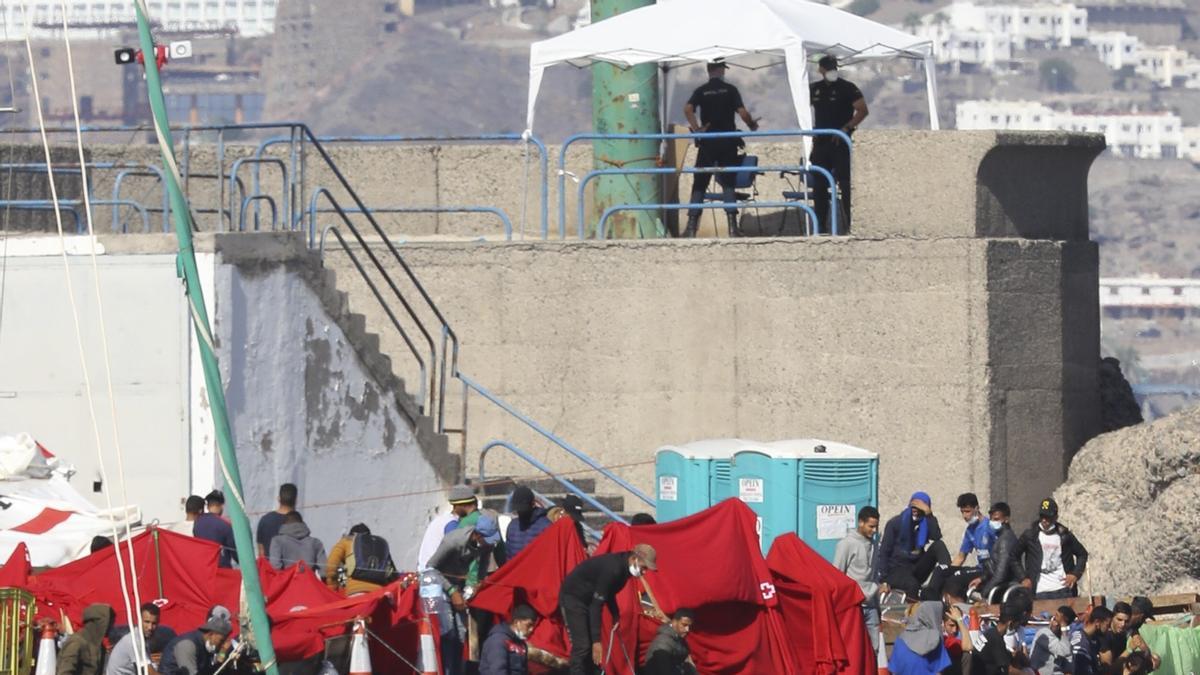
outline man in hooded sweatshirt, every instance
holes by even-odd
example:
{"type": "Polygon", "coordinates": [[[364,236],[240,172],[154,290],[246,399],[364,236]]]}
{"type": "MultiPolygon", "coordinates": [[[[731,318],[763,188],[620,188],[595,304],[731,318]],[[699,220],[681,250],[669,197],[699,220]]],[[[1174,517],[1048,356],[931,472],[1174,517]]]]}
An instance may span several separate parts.
{"type": "Polygon", "coordinates": [[[270,564],[274,569],[281,570],[302,561],[317,573],[318,577],[323,578],[327,559],[324,545],[320,540],[312,536],[299,511],[292,511],[285,515],[284,523],[280,528],[279,534],[271,539],[269,557],[270,564]]]}
{"type": "Polygon", "coordinates": [[[525,642],[532,633],[538,615],[528,605],[519,605],[513,610],[511,621],[498,623],[492,627],[481,649],[481,656],[479,664],[479,675],[526,675],[528,671],[528,646],[525,642]]]}
{"type": "Polygon", "coordinates": [[[214,655],[232,631],[232,624],[224,616],[219,615],[210,617],[199,629],[181,635],[170,642],[164,649],[158,670],[161,675],[212,675],[219,667],[215,661],[214,655]]]}
{"type": "Polygon", "coordinates": [[[513,558],[539,535],[551,525],[546,509],[536,504],[532,490],[525,486],[519,486],[514,489],[510,502],[512,511],[518,516],[510,521],[507,527],[505,541],[506,552],[509,558],[513,558]]]}
{"type": "Polygon", "coordinates": [[[949,565],[950,555],[943,541],[939,523],[931,511],[931,499],[927,493],[919,491],[913,494],[906,509],[887,523],[880,547],[880,592],[885,594],[892,588],[903,591],[911,598],[916,598],[937,564],[949,565]]]}
{"type": "Polygon", "coordinates": [[[99,603],[88,606],[83,612],[83,625],[67,639],[57,657],[56,675],[102,675],[105,655],[103,640],[115,617],[112,607],[106,604],[99,603]]]}
{"type": "Polygon", "coordinates": [[[640,675],[694,675],[696,670],[690,659],[690,652],[686,639],[694,624],[695,615],[692,609],[682,608],[675,612],[670,623],[660,626],[647,651],[645,664],[639,672],[640,675]]]}

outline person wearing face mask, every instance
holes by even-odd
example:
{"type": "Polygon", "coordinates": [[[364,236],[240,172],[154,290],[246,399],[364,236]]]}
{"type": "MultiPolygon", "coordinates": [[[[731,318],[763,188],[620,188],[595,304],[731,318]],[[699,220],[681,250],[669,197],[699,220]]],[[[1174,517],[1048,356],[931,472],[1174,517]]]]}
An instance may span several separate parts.
{"type": "Polygon", "coordinates": [[[1056,599],[1073,597],[1078,594],[1077,583],[1085,572],[1088,552],[1069,529],[1058,522],[1058,505],[1052,497],[1041,501],[1039,509],[1039,520],[1022,534],[1020,540],[1025,576],[1021,584],[1034,591],[1036,599],[1056,599]]]}
{"type": "Polygon", "coordinates": [[[886,594],[893,588],[903,591],[910,597],[917,597],[921,588],[930,576],[936,565],[948,565],[949,557],[937,519],[931,512],[931,499],[927,493],[920,491],[913,493],[907,508],[887,522],[880,547],[880,563],[881,593],[886,594]]]}
{"type": "Polygon", "coordinates": [[[217,615],[207,620],[205,624],[195,630],[179,636],[170,642],[164,649],[158,669],[159,675],[212,675],[218,667],[213,656],[232,631],[232,624],[223,616],[217,615]]]}
{"type": "MultiPolygon", "coordinates": [[[[689,98],[684,108],[684,113],[692,133],[737,132],[735,116],[740,116],[751,132],[758,130],[758,122],[748,111],[737,88],[724,80],[727,65],[722,58],[707,64],[708,82],[695,90],[689,98]],[[701,118],[697,120],[697,108],[701,118]]],[[[745,144],[741,138],[709,138],[697,140],[698,150],[695,168],[716,168],[737,166],[739,162],[739,149],[745,144]]],[[[694,173],[690,204],[703,203],[711,179],[715,175],[718,184],[722,187],[723,199],[726,203],[736,203],[733,173],[702,173],[694,173]]],[[[683,238],[696,237],[702,209],[690,209],[683,238]]],[[[726,208],[730,236],[737,236],[737,208],[726,208]]]]}
{"type": "Polygon", "coordinates": [[[616,597],[630,579],[640,577],[645,569],[657,570],[655,549],[647,544],[638,544],[630,551],[595,556],[580,563],[565,578],[560,588],[559,605],[570,640],[570,675],[592,675],[604,666],[605,648],[601,641],[602,609],[607,606],[615,625],[621,620],[616,597]]]}
{"type": "Polygon", "coordinates": [[[505,543],[506,550],[509,558],[514,558],[539,535],[552,524],[547,515],[548,511],[535,503],[534,495],[531,489],[525,486],[516,486],[510,500],[511,510],[516,516],[508,525],[506,532],[505,543]]]}
{"type": "Polygon", "coordinates": [[[527,605],[520,605],[513,609],[511,621],[493,626],[482,646],[479,667],[479,675],[526,675],[528,671],[528,654],[529,648],[526,641],[532,633],[537,617],[535,611],[527,605]]]}
{"type": "Polygon", "coordinates": [[[954,599],[965,599],[968,585],[985,574],[983,566],[989,556],[996,537],[995,532],[989,525],[988,519],[980,512],[978,497],[973,493],[965,493],[958,496],[956,504],[966,525],[962,542],[959,551],[952,556],[948,566],[938,565],[933,572],[926,594],[926,599],[940,599],[943,593],[954,599]],[[966,565],[967,557],[973,553],[976,559],[976,565],[966,565]]]}
{"type": "Polygon", "coordinates": [[[1009,523],[1011,512],[1009,505],[1004,502],[997,502],[991,506],[986,524],[995,537],[991,554],[985,559],[979,577],[968,584],[968,591],[971,598],[991,602],[1001,602],[1005,590],[1021,581],[1026,576],[1018,554],[1020,543],[1009,523]]]}
{"type": "Polygon", "coordinates": [[[1028,663],[1023,644],[1019,639],[1019,633],[1026,620],[1022,612],[1017,608],[1006,604],[1002,607],[999,621],[985,632],[983,646],[975,652],[971,670],[972,675],[1020,675],[1024,673],[1028,663]],[[1016,651],[1010,650],[1009,642],[1017,643],[1016,651]]]}
{"type": "MultiPolygon", "coordinates": [[[[819,81],[810,84],[810,99],[813,110],[813,128],[839,130],[851,136],[869,113],[864,96],[857,86],[841,77],[836,57],[826,54],[818,62],[819,81]]],[[[834,136],[816,136],[813,141],[810,159],[812,164],[828,170],[833,176],[836,184],[840,206],[838,224],[839,234],[849,234],[851,230],[851,180],[850,149],[842,139],[834,136]]],[[[814,198],[814,207],[818,217],[822,219],[823,231],[829,232],[830,194],[824,178],[814,178],[818,183],[814,198]]]]}

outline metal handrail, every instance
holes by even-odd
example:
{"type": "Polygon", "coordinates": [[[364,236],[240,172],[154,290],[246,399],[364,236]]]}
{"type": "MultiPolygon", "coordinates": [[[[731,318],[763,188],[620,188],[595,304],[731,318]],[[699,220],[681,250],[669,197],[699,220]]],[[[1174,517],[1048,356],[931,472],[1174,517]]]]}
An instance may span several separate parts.
{"type": "MultiPolygon", "coordinates": [[[[728,209],[730,204],[723,202],[709,202],[701,204],[637,204],[617,205],[607,208],[603,213],[598,226],[598,238],[603,239],[607,236],[605,227],[608,220],[613,214],[622,211],[686,210],[691,209],[728,209]]],[[[754,205],[759,208],[794,208],[804,210],[816,222],[816,212],[812,207],[797,201],[781,201],[777,202],[758,202],[754,205]]]]}
{"type": "MultiPolygon", "coordinates": [[[[113,194],[112,200],[119,200],[122,186],[124,179],[129,176],[140,177],[157,177],[160,184],[165,185],[164,177],[161,170],[156,167],[149,167],[150,171],[144,171],[140,169],[127,169],[119,172],[114,179],[113,194]]],[[[168,232],[170,228],[169,192],[163,188],[162,193],[163,231],[168,232]]],[[[113,209],[113,231],[119,229],[118,211],[113,209]]]]}
{"type": "MultiPolygon", "coordinates": [[[[744,172],[759,173],[778,171],[818,173],[831,185],[831,235],[836,235],[838,231],[837,214],[838,196],[836,182],[831,173],[825,168],[813,165],[806,169],[800,165],[788,166],[690,167],[686,167],[679,171],[672,167],[598,169],[588,172],[579,182],[577,197],[578,211],[578,237],[582,240],[585,236],[585,208],[584,199],[586,186],[595,177],[607,175],[651,174],[659,175],[683,173],[692,174],[735,174],[744,172]]],[[[744,206],[765,207],[764,203],[748,202],[744,206]]]]}
{"type": "MultiPolygon", "coordinates": [[[[253,165],[269,164],[278,166],[281,172],[281,196],[286,197],[289,191],[288,169],[284,161],[277,158],[251,158],[243,157],[234,161],[230,169],[230,209],[232,213],[234,201],[234,190],[235,180],[241,167],[248,164],[253,165]]],[[[284,201],[283,220],[288,223],[287,201],[284,201]]],[[[256,174],[255,181],[255,191],[253,197],[257,197],[260,193],[257,188],[258,180],[256,174]]],[[[239,219],[239,229],[244,229],[244,219],[239,219]]],[[[243,206],[247,198],[244,193],[239,193],[243,200],[243,206]]],[[[257,220],[255,230],[258,231],[257,220]]]]}
{"type": "Polygon", "coordinates": [[[323,230],[321,238],[321,251],[324,252],[326,235],[332,233],[378,301],[394,327],[399,333],[419,366],[420,373],[419,382],[420,389],[418,403],[418,413],[424,415],[426,410],[425,401],[427,395],[426,384],[427,366],[418,349],[402,326],[375,283],[371,279],[357,257],[350,248],[338,229],[333,224],[323,230]]]}
{"type": "MultiPolygon", "coordinates": [[[[436,379],[437,375],[437,369],[431,365],[437,362],[437,350],[432,337],[407,299],[395,283],[371,248],[350,220],[348,215],[342,208],[328,189],[320,188],[312,197],[314,204],[322,195],[331,204],[342,219],[343,223],[361,246],[377,270],[384,279],[424,337],[430,351],[430,391],[436,391],[437,387],[436,379]]],[[[366,211],[363,215],[373,220],[370,213],[366,211]]],[[[388,241],[388,246],[394,249],[388,241]]]]}
{"type": "MultiPolygon", "coordinates": [[[[541,225],[542,239],[548,239],[549,216],[548,211],[549,187],[549,161],[548,150],[544,142],[535,136],[518,134],[477,134],[479,135],[421,136],[384,135],[340,136],[323,136],[317,137],[320,143],[326,144],[419,143],[455,143],[477,141],[494,143],[499,142],[525,141],[533,144],[538,150],[541,169],[541,225]]],[[[253,156],[257,159],[262,157],[271,146],[284,143],[294,144],[295,139],[291,137],[277,136],[262,141],[257,147],[253,156]]],[[[255,170],[255,184],[257,190],[258,172],[257,166],[255,170]]],[[[310,232],[316,228],[310,219],[310,232]]]]}
{"type": "MultiPolygon", "coordinates": [[[[485,213],[497,216],[504,228],[506,241],[511,241],[513,227],[509,217],[500,207],[476,206],[465,206],[407,207],[401,206],[399,207],[373,207],[369,209],[374,213],[427,213],[431,214],[444,213],[461,213],[465,214],[478,213],[485,213]]],[[[314,209],[315,204],[310,203],[309,213],[310,237],[312,233],[312,228],[316,226],[318,213],[329,213],[329,210],[314,209]]],[[[343,209],[347,214],[362,214],[361,210],[354,208],[343,209]]]]}
{"type": "MultiPolygon", "coordinates": [[[[239,211],[238,231],[245,231],[246,211],[251,202],[265,201],[269,204],[271,211],[271,231],[276,230],[278,225],[278,210],[275,199],[271,195],[265,194],[258,194],[244,198],[239,211]]],[[[259,230],[259,221],[256,214],[254,232],[259,230]]]]}
{"type": "Polygon", "coordinates": [[[557,446],[626,490],[651,507],[655,505],[654,500],[637,488],[598,463],[590,457],[573,447],[565,441],[510,405],[470,378],[460,373],[458,377],[470,388],[557,446]]]}
{"type": "MultiPolygon", "coordinates": [[[[150,233],[150,223],[148,210],[138,201],[122,199],[118,200],[98,200],[92,199],[91,206],[109,206],[114,208],[114,212],[118,210],[118,207],[124,206],[132,208],[139,213],[143,222],[143,233],[150,233]]],[[[121,231],[126,232],[128,228],[122,228],[121,231]]],[[[118,221],[117,226],[120,227],[121,223],[118,221]]],[[[82,235],[83,230],[79,231],[82,235]]],[[[118,231],[114,228],[114,232],[118,231]]]]}
{"type": "Polygon", "coordinates": [[[834,137],[844,140],[852,155],[852,144],[849,135],[840,130],[826,129],[803,130],[799,129],[784,130],[715,132],[692,133],[607,134],[595,133],[582,133],[569,136],[560,147],[558,164],[559,230],[560,238],[566,239],[566,209],[565,205],[566,189],[566,159],[568,148],[574,143],[585,140],[668,140],[691,139],[696,140],[748,138],[809,137],[834,137]]]}
{"type": "Polygon", "coordinates": [[[569,492],[579,497],[584,501],[608,517],[624,524],[628,524],[627,520],[592,497],[568,480],[554,473],[550,468],[510,442],[499,440],[491,440],[481,448],[479,463],[479,478],[480,482],[486,481],[485,462],[488,453],[492,448],[500,447],[508,450],[561,485],[569,492]]]}
{"type": "MultiPolygon", "coordinates": [[[[0,199],[0,208],[6,208],[20,210],[44,211],[46,210],[55,211],[55,204],[50,200],[8,200],[0,199]]],[[[77,233],[82,233],[86,229],[83,225],[78,212],[75,207],[77,205],[65,200],[60,200],[59,204],[60,210],[70,213],[73,217],[77,233]]]]}

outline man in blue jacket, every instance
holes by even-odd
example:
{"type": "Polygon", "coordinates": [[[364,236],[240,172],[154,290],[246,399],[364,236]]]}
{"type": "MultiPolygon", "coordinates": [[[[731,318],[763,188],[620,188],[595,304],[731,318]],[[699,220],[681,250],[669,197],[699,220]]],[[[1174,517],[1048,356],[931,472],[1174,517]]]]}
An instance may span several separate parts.
{"type": "Polygon", "coordinates": [[[510,502],[512,512],[517,516],[508,524],[505,539],[505,548],[509,559],[513,558],[532,542],[539,535],[551,525],[546,509],[536,504],[532,490],[525,486],[517,486],[512,494],[510,502]]]}
{"type": "Polygon", "coordinates": [[[526,675],[528,671],[528,648],[526,641],[531,634],[537,619],[536,613],[528,605],[519,605],[513,610],[511,622],[499,623],[492,628],[482,646],[479,667],[479,675],[526,675]]]}
{"type": "Polygon", "coordinates": [[[904,591],[909,597],[916,598],[925,582],[930,576],[936,565],[948,565],[950,561],[949,553],[942,539],[939,523],[931,511],[931,499],[927,493],[920,491],[913,494],[906,509],[887,523],[880,547],[880,562],[881,594],[893,589],[904,591]]]}

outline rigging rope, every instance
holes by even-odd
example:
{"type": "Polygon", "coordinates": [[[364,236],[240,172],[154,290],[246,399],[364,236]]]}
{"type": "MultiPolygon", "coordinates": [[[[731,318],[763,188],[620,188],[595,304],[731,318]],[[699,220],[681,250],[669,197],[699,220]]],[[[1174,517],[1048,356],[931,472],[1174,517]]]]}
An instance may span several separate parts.
{"type": "MultiPolygon", "coordinates": [[[[114,448],[116,455],[122,507],[127,509],[129,501],[113,382],[111,358],[101,287],[87,164],[84,150],[73,56],[69,31],[67,0],[60,0],[63,34],[67,65],[77,151],[81,174],[81,184],[90,251],[90,260],[93,273],[95,296],[112,429],[114,448]]],[[[131,613],[126,615],[130,626],[137,626],[132,643],[138,671],[144,675],[149,661],[144,641],[143,624],[140,611],[141,601],[135,556],[129,519],[125,517],[125,541],[128,552],[133,592],[131,613]]],[[[119,561],[120,540],[114,536],[119,561]]],[[[111,500],[106,494],[111,510],[111,500]]]]}
{"type": "MultiPolygon", "coordinates": [[[[9,165],[7,173],[6,186],[3,197],[6,201],[3,222],[0,226],[0,282],[0,342],[3,336],[5,297],[8,260],[8,229],[11,223],[11,202],[14,196],[13,192],[16,158],[16,120],[17,98],[12,58],[6,50],[4,56],[9,83],[10,103],[14,120],[7,144],[8,150],[9,165]]],[[[3,35],[6,47],[10,42],[8,13],[4,13],[3,35]]]]}
{"type": "MultiPolygon", "coordinates": [[[[89,414],[97,455],[104,496],[109,513],[113,512],[112,500],[107,486],[108,482],[91,380],[85,352],[82,330],[67,251],[67,243],[62,224],[62,211],[53,172],[52,158],[38,84],[37,70],[31,41],[32,15],[29,11],[26,0],[22,0],[22,7],[26,22],[24,42],[33,92],[33,99],[47,171],[48,180],[63,264],[65,284],[71,309],[89,414]]],[[[116,555],[120,587],[127,617],[133,617],[125,563],[121,555],[116,555]]],[[[120,538],[115,521],[110,521],[111,531],[115,542],[120,538]]]]}

